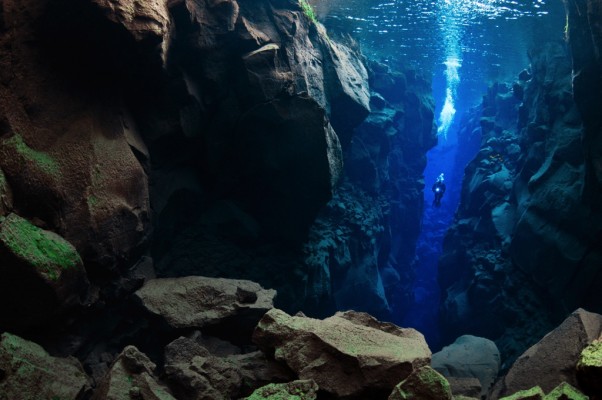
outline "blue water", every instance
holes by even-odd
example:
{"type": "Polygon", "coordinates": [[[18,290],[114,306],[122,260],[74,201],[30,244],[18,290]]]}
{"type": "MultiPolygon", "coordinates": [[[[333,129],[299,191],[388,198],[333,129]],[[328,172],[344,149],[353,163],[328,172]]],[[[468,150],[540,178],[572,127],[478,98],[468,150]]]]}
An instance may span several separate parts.
{"type": "Polygon", "coordinates": [[[319,15],[329,29],[349,32],[358,39],[365,54],[378,59],[385,58],[396,64],[415,69],[433,80],[433,95],[436,105],[436,121],[438,126],[439,144],[429,152],[427,166],[424,172],[425,186],[425,200],[421,234],[416,248],[415,279],[413,286],[414,305],[401,323],[423,331],[432,349],[440,346],[437,326],[440,291],[437,282],[437,267],[445,233],[450,225],[459,202],[464,167],[478,149],[457,137],[461,126],[461,116],[479,103],[488,85],[494,82],[515,79],[519,72],[528,66],[528,50],[550,39],[563,40],[565,14],[561,0],[344,0],[313,0],[319,15]],[[447,190],[440,207],[432,206],[433,194],[430,189],[439,173],[444,173],[447,190]]]}

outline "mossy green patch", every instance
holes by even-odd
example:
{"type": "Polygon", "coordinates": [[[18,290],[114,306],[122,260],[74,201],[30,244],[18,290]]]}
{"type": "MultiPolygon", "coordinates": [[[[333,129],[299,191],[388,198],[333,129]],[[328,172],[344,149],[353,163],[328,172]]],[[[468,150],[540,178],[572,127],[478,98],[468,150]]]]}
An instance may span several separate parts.
{"type": "Polygon", "coordinates": [[[316,391],[317,387],[314,382],[310,383],[306,381],[298,381],[284,384],[278,384],[272,383],[255,390],[252,395],[246,398],[246,400],[314,400],[316,397],[316,391]]]}
{"type": "Polygon", "coordinates": [[[580,357],[577,368],[590,367],[602,367],[602,340],[595,340],[582,351],[580,357]]]}
{"type": "Polygon", "coordinates": [[[300,5],[303,12],[313,23],[317,23],[318,21],[315,11],[311,5],[312,4],[309,4],[307,0],[299,0],[299,5],[300,5]]]}
{"type": "Polygon", "coordinates": [[[571,385],[565,382],[563,382],[548,394],[544,398],[544,400],[588,400],[589,397],[585,395],[571,385]]]}
{"type": "Polygon", "coordinates": [[[18,134],[16,134],[9,139],[5,141],[5,144],[14,148],[16,152],[22,156],[26,161],[31,163],[41,170],[50,175],[57,176],[60,174],[60,168],[57,162],[48,154],[31,148],[25,143],[22,136],[18,134]]]}
{"type": "Polygon", "coordinates": [[[57,280],[62,270],[78,267],[82,262],[80,257],[76,250],[71,244],[61,237],[53,232],[45,231],[35,226],[25,219],[15,214],[11,214],[0,224],[0,241],[16,256],[20,259],[30,264],[42,273],[52,280],[57,280]]]}
{"type": "Polygon", "coordinates": [[[540,400],[544,399],[544,395],[543,390],[538,386],[532,387],[534,388],[519,391],[509,396],[501,398],[500,400],[540,400]]]}

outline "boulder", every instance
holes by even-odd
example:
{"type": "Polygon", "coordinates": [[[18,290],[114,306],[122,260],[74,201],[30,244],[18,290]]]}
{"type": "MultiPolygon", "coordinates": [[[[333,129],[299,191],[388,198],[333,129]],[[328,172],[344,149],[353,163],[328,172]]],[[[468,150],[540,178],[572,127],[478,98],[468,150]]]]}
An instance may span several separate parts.
{"type": "Polygon", "coordinates": [[[0,282],[0,301],[4,305],[0,318],[0,329],[20,329],[42,323],[53,317],[58,312],[85,302],[87,297],[89,284],[80,256],[72,244],[54,232],[43,230],[16,214],[12,213],[5,218],[0,217],[0,264],[3,278],[0,282]]]}
{"type": "Polygon", "coordinates": [[[246,398],[246,400],[278,400],[282,399],[297,400],[315,400],[317,397],[318,385],[312,380],[298,380],[293,382],[278,384],[270,384],[254,391],[252,395],[246,398]]]}
{"type": "Polygon", "coordinates": [[[512,366],[505,377],[497,384],[491,394],[494,399],[512,394],[522,390],[530,389],[535,382],[546,392],[551,391],[560,384],[565,382],[574,386],[578,386],[576,367],[583,349],[599,337],[602,332],[602,315],[588,312],[582,309],[578,309],[574,312],[559,326],[520,356],[512,366]]]}
{"type": "Polygon", "coordinates": [[[259,284],[250,281],[194,276],[189,277],[156,279],[147,282],[134,295],[148,312],[158,316],[174,329],[189,328],[201,328],[212,326],[233,324],[239,329],[236,333],[240,335],[240,329],[250,332],[265,312],[273,307],[273,299],[276,294],[275,290],[262,288],[259,284]]]}
{"type": "MultiPolygon", "coordinates": [[[[447,378],[477,378],[482,389],[480,395],[484,395],[487,393],[497,377],[500,367],[500,356],[498,348],[492,340],[469,335],[465,335],[460,337],[452,344],[443,348],[440,352],[433,354],[431,364],[433,368],[447,378]]],[[[456,394],[468,394],[466,393],[458,392],[451,390],[456,394]]]]}
{"type": "Polygon", "coordinates": [[[576,367],[577,371],[577,378],[580,388],[588,395],[602,394],[602,338],[594,341],[582,351],[576,367]]]}
{"type": "Polygon", "coordinates": [[[251,391],[271,382],[287,382],[294,378],[293,374],[285,367],[273,361],[268,360],[261,352],[256,352],[244,354],[235,354],[222,357],[213,355],[205,348],[192,339],[181,337],[168,345],[165,350],[165,371],[169,383],[179,398],[202,400],[226,400],[246,395],[251,391]]]}
{"type": "Polygon", "coordinates": [[[407,378],[396,386],[388,399],[393,400],[419,399],[424,400],[452,400],[452,394],[449,383],[443,376],[429,366],[425,366],[415,371],[407,378]]]}
{"type": "Polygon", "coordinates": [[[148,357],[133,346],[127,346],[114,362],[110,370],[97,387],[92,397],[92,400],[113,400],[134,399],[157,400],[177,400],[171,394],[168,388],[159,383],[154,373],[156,366],[148,357]]]}
{"type": "Polygon", "coordinates": [[[282,361],[302,379],[313,379],[322,390],[336,396],[350,399],[355,398],[386,397],[400,380],[406,378],[414,371],[430,362],[431,353],[421,333],[411,329],[403,329],[392,324],[379,322],[367,314],[350,311],[339,313],[322,321],[301,316],[291,316],[278,309],[272,309],[266,313],[259,323],[253,335],[254,342],[267,354],[273,354],[277,361],[282,361]]]}
{"type": "Polygon", "coordinates": [[[9,333],[3,333],[0,338],[0,399],[4,400],[23,399],[54,399],[71,400],[80,399],[88,390],[88,379],[79,361],[74,358],[59,358],[50,356],[41,346],[9,333]]]}
{"type": "Polygon", "coordinates": [[[445,376],[449,383],[454,398],[460,396],[477,398],[481,398],[482,393],[483,391],[481,383],[478,378],[472,377],[449,377],[445,376]]]}

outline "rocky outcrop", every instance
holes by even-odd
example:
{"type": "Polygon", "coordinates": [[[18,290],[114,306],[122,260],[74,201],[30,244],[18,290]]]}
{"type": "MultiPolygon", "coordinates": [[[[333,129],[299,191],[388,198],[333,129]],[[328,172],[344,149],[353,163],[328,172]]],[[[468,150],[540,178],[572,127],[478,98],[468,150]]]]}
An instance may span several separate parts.
{"type": "Polygon", "coordinates": [[[84,270],[82,261],[77,251],[71,244],[54,232],[43,230],[12,212],[6,217],[0,217],[0,264],[2,268],[2,278],[0,282],[0,300],[4,305],[0,314],[0,330],[9,328],[16,329],[23,329],[47,322],[61,312],[87,302],[89,284],[84,270]]]}
{"type": "Polygon", "coordinates": [[[89,390],[88,379],[80,363],[75,358],[58,358],[50,356],[43,348],[36,344],[9,333],[2,333],[0,340],[0,399],[6,400],[13,399],[31,399],[38,398],[74,400],[82,398],[89,390]]]}
{"type": "Polygon", "coordinates": [[[118,357],[105,377],[100,383],[96,389],[92,398],[94,400],[120,400],[130,398],[139,398],[153,400],[175,400],[168,388],[158,382],[155,372],[156,365],[134,346],[127,346],[118,357]]]}
{"type": "Polygon", "coordinates": [[[433,354],[432,359],[431,366],[449,380],[454,394],[472,395],[478,397],[485,396],[497,378],[501,363],[499,351],[493,341],[483,338],[476,337],[468,335],[464,335],[459,338],[452,344],[443,348],[440,352],[433,354]],[[474,384],[469,378],[477,378],[479,389],[479,393],[473,393],[474,384]]]}
{"type": "Polygon", "coordinates": [[[577,375],[577,380],[584,393],[588,394],[594,398],[602,393],[602,338],[600,338],[595,340],[584,349],[581,353],[576,367],[577,375]]]}
{"type": "Polygon", "coordinates": [[[575,387],[579,387],[577,376],[577,364],[584,349],[602,334],[602,315],[591,313],[580,309],[571,314],[561,325],[547,335],[518,358],[501,381],[496,384],[491,394],[491,398],[495,399],[505,396],[512,395],[519,391],[531,389],[535,382],[546,393],[551,391],[563,382],[567,383],[575,387]]]}
{"type": "Polygon", "coordinates": [[[584,199],[587,163],[582,146],[582,121],[572,94],[570,58],[564,43],[549,43],[532,51],[530,71],[522,74],[512,86],[497,84],[492,87],[483,102],[481,123],[482,135],[481,150],[467,168],[463,186],[462,199],[455,221],[446,238],[439,270],[439,280],[444,292],[442,317],[445,334],[451,339],[465,332],[494,339],[506,359],[511,360],[535,339],[546,333],[571,310],[581,306],[595,311],[602,309],[597,292],[599,286],[601,258],[599,236],[602,226],[599,212],[584,199]]]}
{"type": "Polygon", "coordinates": [[[253,340],[266,354],[273,354],[276,360],[283,362],[298,375],[299,379],[313,379],[323,391],[342,398],[379,398],[388,395],[395,385],[419,368],[429,363],[431,354],[422,335],[413,329],[402,329],[392,324],[379,322],[367,314],[352,312],[339,313],[322,321],[301,316],[291,316],[277,309],[272,309],[262,318],[254,333],[253,340]]]}
{"type": "Polygon", "coordinates": [[[152,314],[158,316],[168,324],[172,329],[213,327],[226,324],[243,337],[243,332],[251,332],[264,313],[273,307],[273,299],[276,294],[274,290],[263,289],[259,284],[249,281],[194,276],[192,277],[154,279],[149,281],[133,295],[140,301],[143,308],[152,314]]]}
{"type": "Polygon", "coordinates": [[[397,71],[384,64],[369,62],[372,112],[357,129],[345,158],[345,179],[310,230],[309,240],[304,246],[305,260],[308,277],[307,290],[309,299],[302,309],[326,315],[340,309],[351,309],[365,311],[382,318],[399,321],[410,305],[410,289],[413,263],[423,207],[423,171],[426,164],[425,154],[436,142],[433,120],[434,105],[430,84],[414,71],[397,71]],[[324,306],[324,298],[332,300],[324,306]]]}

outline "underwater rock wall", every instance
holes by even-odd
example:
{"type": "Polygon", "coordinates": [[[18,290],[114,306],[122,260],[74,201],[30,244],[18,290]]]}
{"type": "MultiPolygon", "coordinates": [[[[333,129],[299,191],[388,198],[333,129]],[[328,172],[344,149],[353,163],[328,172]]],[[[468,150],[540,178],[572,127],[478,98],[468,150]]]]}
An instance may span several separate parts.
{"type": "MultiPolygon", "coordinates": [[[[74,246],[85,267],[85,287],[78,301],[83,304],[112,302],[141,284],[140,268],[147,271],[151,255],[159,276],[195,275],[249,277],[280,290],[282,305],[303,299],[304,282],[295,275],[299,249],[320,208],[329,200],[342,172],[342,151],[350,147],[352,131],[369,113],[368,75],[357,50],[334,41],[294,0],[165,1],[101,0],[17,1],[0,1],[0,215],[8,220],[24,219],[35,227],[60,235],[56,242],[74,246]]],[[[28,265],[27,273],[59,303],[68,296],[47,272],[60,270],[64,260],[38,260],[35,251],[49,250],[46,241],[39,241],[29,254],[0,254],[8,279],[2,279],[0,297],[6,303],[22,274],[21,263],[28,265]]],[[[42,321],[29,321],[23,329],[42,321]]]]}
{"type": "Polygon", "coordinates": [[[587,154],[582,143],[584,132],[582,121],[573,93],[571,61],[565,43],[546,43],[530,52],[530,72],[524,71],[513,85],[495,84],[484,98],[480,123],[482,131],[481,151],[466,169],[461,201],[454,224],[446,236],[443,255],[440,262],[439,279],[443,294],[441,319],[444,333],[450,341],[464,332],[494,338],[505,359],[510,361],[576,308],[581,306],[594,311],[602,309],[602,304],[597,294],[602,286],[600,233],[602,229],[599,210],[588,202],[584,191],[587,180],[587,154]]]}
{"type": "Polygon", "coordinates": [[[371,97],[371,113],[356,130],[350,148],[345,154],[345,173],[343,182],[318,218],[310,231],[310,238],[305,247],[305,260],[308,270],[308,303],[303,307],[325,317],[335,310],[350,309],[366,311],[380,317],[400,321],[411,304],[412,265],[421,224],[424,182],[422,176],[426,163],[426,152],[436,144],[436,132],[433,121],[434,103],[431,93],[431,84],[412,70],[397,71],[384,64],[369,62],[371,97]]]}

